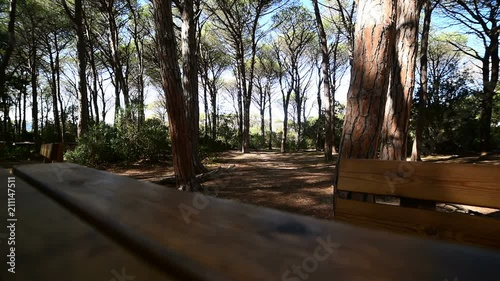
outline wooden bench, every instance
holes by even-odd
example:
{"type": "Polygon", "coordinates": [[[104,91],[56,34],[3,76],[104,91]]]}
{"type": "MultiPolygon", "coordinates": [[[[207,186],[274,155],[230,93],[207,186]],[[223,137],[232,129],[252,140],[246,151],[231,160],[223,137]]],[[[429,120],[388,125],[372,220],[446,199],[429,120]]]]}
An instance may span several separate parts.
{"type": "MultiPolygon", "coordinates": [[[[215,281],[234,280],[247,281],[306,280],[457,280],[497,281],[500,252],[370,230],[341,223],[317,219],[206,196],[200,193],[187,193],[68,163],[53,163],[21,166],[13,169],[16,180],[16,253],[17,263],[16,280],[68,280],[77,281],[100,280],[208,280],[215,281]]],[[[12,274],[5,270],[6,249],[2,248],[0,280],[12,280],[12,274]]],[[[0,222],[7,222],[7,210],[0,212],[0,222]]],[[[7,202],[7,192],[0,192],[0,202],[7,202]]],[[[0,176],[5,188],[8,175],[4,172],[0,176]]],[[[0,243],[0,247],[7,247],[7,243],[0,243]]]]}
{"type": "Polygon", "coordinates": [[[465,164],[453,164],[418,162],[342,159],[339,165],[339,171],[334,206],[335,219],[352,223],[394,231],[420,235],[492,248],[500,249],[500,220],[482,216],[475,216],[458,213],[449,213],[433,210],[427,210],[366,202],[344,199],[339,196],[343,191],[418,199],[431,200],[440,203],[452,203],[500,209],[500,166],[465,164]]]}
{"type": "Polygon", "coordinates": [[[63,162],[63,158],[65,147],[65,143],[48,143],[46,144],[42,144],[40,150],[40,155],[44,156],[44,161],[55,162],[63,162]]]}

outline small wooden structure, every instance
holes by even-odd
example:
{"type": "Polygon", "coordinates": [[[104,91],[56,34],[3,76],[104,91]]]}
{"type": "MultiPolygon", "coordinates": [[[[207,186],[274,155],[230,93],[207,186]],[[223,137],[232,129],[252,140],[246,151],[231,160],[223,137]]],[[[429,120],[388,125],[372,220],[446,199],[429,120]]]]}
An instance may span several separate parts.
{"type": "Polygon", "coordinates": [[[65,143],[45,143],[47,144],[42,144],[40,150],[40,155],[44,156],[44,161],[53,162],[63,162],[63,157],[65,149],[65,143]]]}
{"type": "MultiPolygon", "coordinates": [[[[342,223],[316,219],[275,210],[206,196],[200,193],[186,193],[69,163],[53,163],[21,166],[13,169],[16,180],[16,257],[18,261],[16,269],[16,280],[68,280],[77,281],[100,280],[206,280],[214,281],[237,280],[241,281],[312,280],[468,280],[497,281],[500,252],[383,232],[357,227],[342,223]]],[[[0,192],[0,200],[7,203],[7,192],[0,192]]],[[[0,243],[2,254],[7,252],[8,243],[0,243]]],[[[7,212],[0,212],[0,221],[7,221],[7,212]]],[[[6,171],[0,171],[3,183],[7,183],[6,171]]],[[[0,279],[12,273],[1,270],[0,279]]]]}
{"type": "Polygon", "coordinates": [[[500,209],[500,166],[467,164],[455,164],[420,162],[368,160],[342,159],[339,165],[338,182],[335,193],[335,219],[352,223],[394,231],[425,236],[492,248],[500,249],[500,220],[479,216],[474,216],[465,214],[440,212],[435,210],[427,210],[343,199],[339,197],[340,191],[346,191],[378,195],[402,197],[417,199],[430,200],[440,203],[452,203],[500,209]]]}

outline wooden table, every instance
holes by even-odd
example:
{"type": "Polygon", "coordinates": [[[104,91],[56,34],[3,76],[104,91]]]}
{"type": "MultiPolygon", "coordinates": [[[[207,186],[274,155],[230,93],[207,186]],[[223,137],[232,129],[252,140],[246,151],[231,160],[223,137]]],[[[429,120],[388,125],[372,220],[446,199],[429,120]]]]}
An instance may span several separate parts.
{"type": "MultiPolygon", "coordinates": [[[[472,280],[500,280],[500,253],[483,249],[434,241],[360,228],[346,224],[317,219],[206,196],[200,193],[187,193],[68,163],[53,163],[22,166],[14,169],[16,180],[16,279],[6,269],[6,244],[2,238],[0,258],[0,280],[115,280],[249,280],[320,280],[472,280]]],[[[7,173],[3,171],[1,175],[2,184],[0,222],[7,224],[7,173]]]]}

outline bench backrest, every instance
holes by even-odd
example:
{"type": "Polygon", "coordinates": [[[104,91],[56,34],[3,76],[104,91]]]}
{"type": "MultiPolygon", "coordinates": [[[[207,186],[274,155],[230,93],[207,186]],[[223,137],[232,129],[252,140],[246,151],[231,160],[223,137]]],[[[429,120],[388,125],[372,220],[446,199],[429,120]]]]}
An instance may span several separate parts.
{"type": "Polygon", "coordinates": [[[63,157],[65,145],[64,143],[49,143],[45,144],[42,144],[40,150],[40,155],[41,155],[47,159],[47,160],[57,162],[63,162],[63,157]]]}
{"type": "Polygon", "coordinates": [[[428,200],[440,203],[453,203],[500,209],[500,166],[464,164],[372,160],[349,159],[343,159],[340,163],[335,199],[335,220],[346,220],[360,224],[379,227],[400,232],[412,233],[465,243],[492,247],[500,249],[500,221],[489,217],[475,216],[457,213],[449,213],[383,204],[363,202],[339,198],[339,191],[345,191],[428,200]]]}

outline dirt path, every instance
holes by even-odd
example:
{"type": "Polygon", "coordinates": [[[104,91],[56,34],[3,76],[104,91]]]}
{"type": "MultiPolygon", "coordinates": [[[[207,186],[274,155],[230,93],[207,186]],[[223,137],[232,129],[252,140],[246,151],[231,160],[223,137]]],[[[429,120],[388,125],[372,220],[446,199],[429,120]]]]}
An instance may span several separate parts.
{"type": "MultiPolygon", "coordinates": [[[[332,200],[332,187],[335,171],[335,162],[325,163],[322,152],[302,152],[282,154],[277,152],[253,152],[245,155],[235,151],[221,153],[211,164],[206,164],[208,169],[222,168],[214,178],[203,183],[209,195],[272,208],[324,219],[333,219],[332,200]]],[[[146,166],[138,164],[127,168],[115,168],[107,170],[115,173],[132,177],[141,180],[156,182],[166,178],[173,177],[173,171],[170,165],[156,166],[146,166]]],[[[462,156],[445,155],[447,156],[432,156],[424,158],[425,161],[444,163],[470,163],[494,165],[500,165],[500,155],[478,157],[480,155],[462,156]]],[[[468,207],[468,209],[486,214],[496,211],[492,209],[473,207],[468,207]]],[[[171,188],[176,188],[171,185],[165,185],[171,188]]]]}
{"type": "MultiPolygon", "coordinates": [[[[213,164],[206,164],[209,169],[223,167],[214,178],[203,183],[210,195],[216,195],[220,198],[230,199],[261,206],[269,207],[320,218],[332,219],[332,187],[334,172],[334,162],[328,163],[324,162],[322,153],[314,152],[305,152],[281,154],[276,152],[255,152],[247,154],[232,151],[221,153],[213,164]]],[[[151,166],[147,167],[139,166],[128,168],[113,168],[108,170],[115,173],[132,177],[137,179],[156,182],[173,175],[172,169],[159,166],[151,166]]]]}

